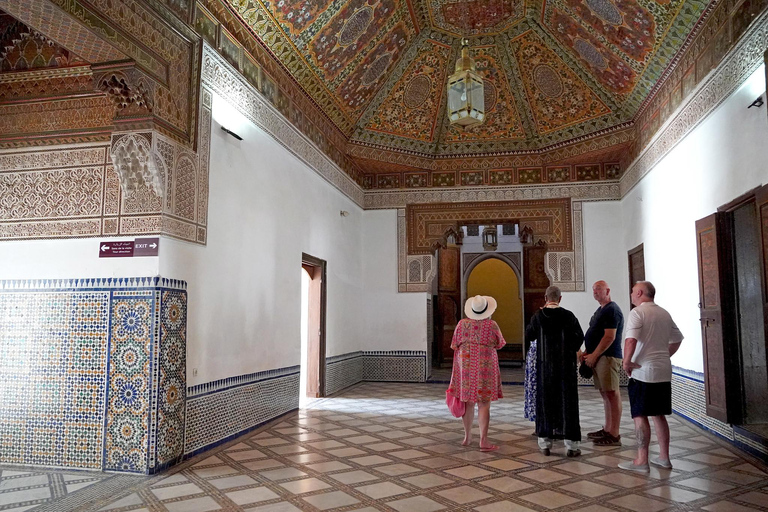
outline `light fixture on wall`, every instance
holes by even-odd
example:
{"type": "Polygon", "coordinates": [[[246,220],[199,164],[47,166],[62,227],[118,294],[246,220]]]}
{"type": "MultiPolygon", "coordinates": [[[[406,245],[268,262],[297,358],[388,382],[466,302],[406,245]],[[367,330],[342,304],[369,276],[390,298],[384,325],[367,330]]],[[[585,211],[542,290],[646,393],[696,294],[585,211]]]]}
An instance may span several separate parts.
{"type": "Polygon", "coordinates": [[[447,94],[448,100],[448,113],[450,124],[462,126],[468,128],[482,124],[485,119],[484,90],[483,78],[476,72],[475,62],[470,53],[467,39],[463,39],[460,58],[456,61],[455,71],[448,79],[448,90],[447,94]]]}
{"type": "Polygon", "coordinates": [[[498,237],[497,226],[485,226],[482,233],[482,243],[485,250],[490,250],[495,251],[498,246],[498,237]]]}
{"type": "Polygon", "coordinates": [[[342,217],[346,217],[349,216],[349,212],[344,210],[341,210],[340,212],[340,216],[342,217]]]}
{"type": "Polygon", "coordinates": [[[764,103],[764,101],[761,94],[757,99],[756,99],[747,107],[748,109],[754,107],[761,107],[764,103]]]}
{"type": "Polygon", "coordinates": [[[243,138],[236,133],[230,130],[223,126],[221,126],[221,129],[228,134],[232,136],[238,140],[243,140],[243,138]]]}

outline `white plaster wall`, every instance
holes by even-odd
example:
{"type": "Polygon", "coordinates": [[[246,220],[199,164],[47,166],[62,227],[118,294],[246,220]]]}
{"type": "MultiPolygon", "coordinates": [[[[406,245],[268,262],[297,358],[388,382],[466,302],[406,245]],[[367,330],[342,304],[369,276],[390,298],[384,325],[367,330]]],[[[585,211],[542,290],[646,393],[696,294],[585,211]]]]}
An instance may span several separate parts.
{"type": "MultiPolygon", "coordinates": [[[[132,240],[132,237],[113,237],[80,239],[58,240],[6,241],[0,242],[0,279],[59,279],[82,278],[137,277],[149,277],[158,275],[158,257],[114,258],[99,258],[100,242],[116,240],[132,240]]],[[[160,248],[161,254],[165,247],[161,240],[160,248]]]]}
{"type": "Polygon", "coordinates": [[[174,240],[164,241],[166,249],[160,264],[161,276],[187,280],[189,301],[188,340],[188,384],[193,385],[227,377],[300,364],[301,296],[301,252],[327,260],[327,356],[359,350],[359,341],[363,336],[364,299],[361,256],[363,211],[260,129],[241,119],[233,126],[244,140],[238,141],[221,130],[216,110],[227,110],[220,99],[214,96],[211,150],[208,238],[206,247],[174,240]],[[341,210],[350,212],[346,218],[339,215],[341,210]]]}
{"type": "Polygon", "coordinates": [[[370,210],[364,212],[363,249],[363,270],[366,293],[365,310],[364,335],[359,342],[359,350],[416,350],[427,351],[427,293],[398,293],[397,228],[397,210],[370,210]]]}
{"type": "Polygon", "coordinates": [[[584,331],[588,329],[590,318],[599,305],[592,296],[592,284],[599,280],[605,280],[611,289],[611,297],[620,307],[626,319],[629,312],[629,297],[627,252],[624,247],[621,204],[617,201],[606,201],[602,202],[583,202],[583,234],[586,290],[582,292],[563,292],[562,306],[570,310],[577,316],[584,331]]]}
{"type": "Polygon", "coordinates": [[[768,124],[766,107],[746,109],[748,105],[765,90],[764,70],[762,66],[723,104],[679,144],[620,201],[624,223],[624,251],[644,243],[646,277],[657,287],[656,302],[669,311],[686,338],[673,360],[673,365],[700,372],[704,371],[700,327],[695,221],[715,212],[717,208],[755,187],[768,182],[768,124]]]}

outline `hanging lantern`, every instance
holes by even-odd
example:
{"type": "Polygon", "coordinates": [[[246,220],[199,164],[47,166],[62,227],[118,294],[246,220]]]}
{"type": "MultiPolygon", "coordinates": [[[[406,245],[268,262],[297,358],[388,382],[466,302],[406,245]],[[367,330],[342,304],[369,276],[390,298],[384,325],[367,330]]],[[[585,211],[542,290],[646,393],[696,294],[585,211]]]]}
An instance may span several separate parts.
{"type": "Polygon", "coordinates": [[[448,114],[450,123],[460,125],[467,128],[481,124],[485,121],[484,91],[483,80],[476,70],[475,63],[469,53],[468,40],[464,39],[462,43],[461,57],[456,61],[455,72],[448,78],[448,114]]]}

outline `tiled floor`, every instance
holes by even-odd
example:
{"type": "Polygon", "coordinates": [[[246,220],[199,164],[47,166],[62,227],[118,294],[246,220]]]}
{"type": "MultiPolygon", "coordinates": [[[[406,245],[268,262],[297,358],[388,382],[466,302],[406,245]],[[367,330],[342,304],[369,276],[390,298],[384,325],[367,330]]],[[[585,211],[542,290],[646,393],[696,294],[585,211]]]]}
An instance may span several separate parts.
{"type": "MultiPolygon", "coordinates": [[[[309,409],[289,414],[266,427],[188,461],[164,475],[148,478],[115,475],[0,467],[0,510],[151,512],[259,511],[267,512],[310,511],[391,511],[408,512],[453,511],[508,512],[539,510],[596,512],[617,511],[705,510],[711,512],[768,510],[768,475],[765,468],[679,418],[671,417],[673,470],[652,469],[649,475],[625,473],[615,467],[618,462],[634,457],[630,419],[625,414],[624,447],[596,447],[584,442],[582,458],[565,459],[563,445],[556,445],[550,458],[539,454],[530,423],[522,419],[522,386],[505,387],[505,399],[492,405],[492,439],[502,447],[497,453],[480,453],[476,437],[472,448],[461,448],[461,423],[449,415],[444,403],[444,385],[364,383],[344,392],[340,396],[315,402],[309,409]]],[[[593,389],[581,388],[581,423],[585,431],[601,426],[602,403],[593,389]]]]}

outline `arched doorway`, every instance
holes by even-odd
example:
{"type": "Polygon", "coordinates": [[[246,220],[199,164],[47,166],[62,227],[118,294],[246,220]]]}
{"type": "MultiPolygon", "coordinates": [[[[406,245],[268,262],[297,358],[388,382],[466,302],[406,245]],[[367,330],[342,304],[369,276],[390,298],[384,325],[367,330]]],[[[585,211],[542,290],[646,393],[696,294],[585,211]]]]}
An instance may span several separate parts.
{"type": "Polygon", "coordinates": [[[523,342],[523,304],[522,281],[518,272],[510,263],[495,255],[489,255],[474,263],[467,271],[465,278],[466,299],[476,295],[487,295],[495,298],[498,305],[493,317],[498,324],[507,343],[506,347],[499,352],[499,360],[517,361],[521,358],[523,342]]]}

